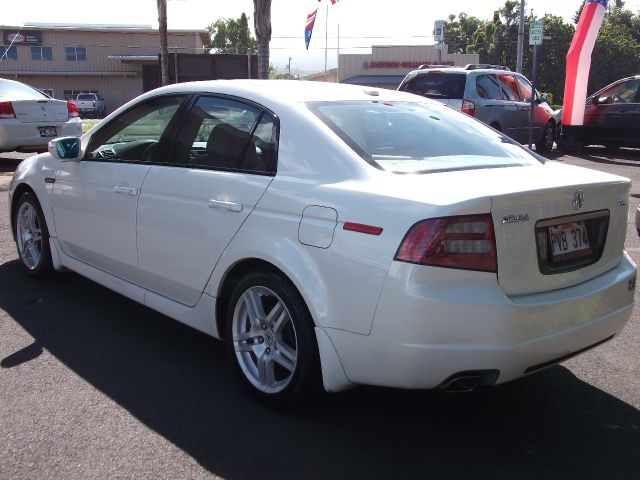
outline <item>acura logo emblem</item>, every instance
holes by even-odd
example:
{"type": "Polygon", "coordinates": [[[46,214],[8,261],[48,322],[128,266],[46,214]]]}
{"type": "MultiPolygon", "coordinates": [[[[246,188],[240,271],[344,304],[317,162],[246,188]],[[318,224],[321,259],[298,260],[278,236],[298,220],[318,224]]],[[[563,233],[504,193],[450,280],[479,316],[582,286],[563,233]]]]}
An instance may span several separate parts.
{"type": "Polygon", "coordinates": [[[584,203],[584,192],[581,190],[577,190],[574,194],[573,198],[573,202],[572,202],[574,211],[575,210],[579,210],[583,207],[584,203]]]}

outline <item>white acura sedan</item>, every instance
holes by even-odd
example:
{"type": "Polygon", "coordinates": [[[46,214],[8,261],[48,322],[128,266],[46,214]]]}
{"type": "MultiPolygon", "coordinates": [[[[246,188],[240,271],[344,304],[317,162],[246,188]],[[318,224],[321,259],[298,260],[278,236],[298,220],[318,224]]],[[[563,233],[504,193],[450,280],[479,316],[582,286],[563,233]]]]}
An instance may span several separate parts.
{"type": "Polygon", "coordinates": [[[628,179],[547,161],[470,117],[429,100],[401,92],[324,83],[273,81],[221,81],[178,84],[149,92],[122,107],[81,138],[52,140],[48,153],[27,159],[17,169],[9,191],[11,220],[21,262],[28,275],[41,276],[67,268],[177,320],[226,341],[235,366],[249,389],[265,400],[288,403],[319,387],[336,392],[358,385],[376,385],[409,389],[471,390],[477,386],[502,383],[538,371],[609,340],[621,332],[633,309],[636,267],[624,250],[630,184],[628,179]]]}
{"type": "Polygon", "coordinates": [[[54,99],[31,87],[20,82],[6,79],[0,79],[0,152],[7,151],[45,151],[50,140],[55,137],[74,136],[82,136],[82,125],[77,107],[73,102],[54,99]]]}

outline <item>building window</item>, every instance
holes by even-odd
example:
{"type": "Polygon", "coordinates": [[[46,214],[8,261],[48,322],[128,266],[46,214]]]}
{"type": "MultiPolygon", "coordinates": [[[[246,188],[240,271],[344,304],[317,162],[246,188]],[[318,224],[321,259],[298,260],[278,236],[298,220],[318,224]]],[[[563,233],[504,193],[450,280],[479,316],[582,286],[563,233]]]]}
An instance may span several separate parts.
{"type": "Polygon", "coordinates": [[[86,61],[86,47],[71,46],[73,47],[65,47],[66,61],[86,61]]]}
{"type": "Polygon", "coordinates": [[[52,61],[52,48],[50,47],[39,46],[35,46],[31,48],[31,56],[32,60],[36,61],[45,60],[52,61]]]}
{"type": "Polygon", "coordinates": [[[0,59],[5,60],[3,59],[17,60],[17,50],[15,46],[0,46],[0,59]]]}
{"type": "Polygon", "coordinates": [[[54,93],[53,89],[43,88],[38,90],[42,91],[41,92],[48,96],[52,98],[54,98],[54,93]]]}

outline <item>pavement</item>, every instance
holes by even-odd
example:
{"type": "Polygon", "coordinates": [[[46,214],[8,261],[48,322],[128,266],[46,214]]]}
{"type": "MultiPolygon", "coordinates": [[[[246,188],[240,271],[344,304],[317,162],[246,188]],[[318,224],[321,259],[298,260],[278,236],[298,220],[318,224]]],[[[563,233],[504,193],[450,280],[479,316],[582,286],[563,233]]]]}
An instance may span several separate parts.
{"type": "MultiPolygon", "coordinates": [[[[248,396],[234,376],[224,345],[70,272],[44,282],[34,280],[21,273],[8,225],[6,194],[0,197],[0,479],[204,478],[325,478],[626,479],[640,479],[640,321],[637,307],[625,331],[609,343],[553,368],[511,383],[464,394],[362,388],[316,399],[291,412],[268,409],[248,396]]],[[[592,147],[573,157],[558,156],[559,161],[624,175],[633,180],[627,248],[636,262],[640,259],[640,240],[632,225],[632,215],[640,200],[640,151],[622,150],[614,156],[592,147]]],[[[6,174],[17,161],[0,154],[0,191],[8,182],[6,174]]]]}

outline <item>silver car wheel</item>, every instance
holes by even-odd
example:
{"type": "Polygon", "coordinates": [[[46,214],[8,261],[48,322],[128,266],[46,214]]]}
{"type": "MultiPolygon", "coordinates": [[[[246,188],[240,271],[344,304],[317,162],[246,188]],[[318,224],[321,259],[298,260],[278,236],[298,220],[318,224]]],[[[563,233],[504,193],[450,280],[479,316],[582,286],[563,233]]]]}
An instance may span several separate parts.
{"type": "Polygon", "coordinates": [[[285,389],[293,378],[296,369],[298,354],[298,345],[295,328],[289,311],[280,297],[271,289],[260,286],[253,286],[244,291],[239,297],[234,310],[232,321],[233,346],[240,367],[245,376],[253,386],[262,392],[270,394],[277,393],[285,389]]]}
{"type": "Polygon", "coordinates": [[[26,202],[19,206],[16,219],[16,237],[20,256],[23,263],[29,270],[33,270],[37,268],[42,257],[42,232],[38,215],[35,207],[30,203],[26,202]]]}

